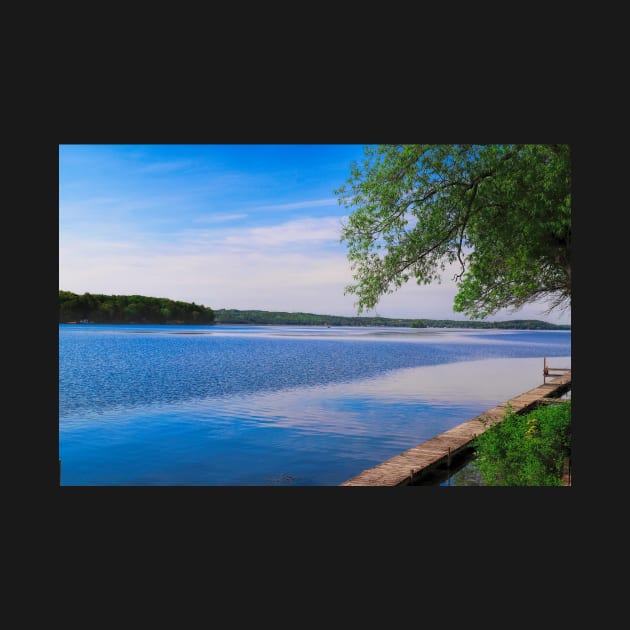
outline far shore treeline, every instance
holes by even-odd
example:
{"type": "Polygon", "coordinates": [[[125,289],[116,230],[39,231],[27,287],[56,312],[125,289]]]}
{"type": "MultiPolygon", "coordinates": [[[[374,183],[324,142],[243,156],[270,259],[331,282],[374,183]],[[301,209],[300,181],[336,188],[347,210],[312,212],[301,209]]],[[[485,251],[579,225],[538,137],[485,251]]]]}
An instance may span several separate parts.
{"type": "Polygon", "coordinates": [[[59,323],[79,323],[83,322],[116,324],[121,323],[148,324],[212,324],[215,320],[214,312],[210,307],[165,298],[149,297],[138,295],[106,295],[85,293],[81,295],[59,290],[59,323]]]}
{"type": "Polygon", "coordinates": [[[496,322],[474,320],[412,319],[324,315],[296,312],[275,312],[258,310],[214,309],[206,306],[163,298],[149,297],[137,295],[106,295],[85,293],[81,295],[59,290],[59,323],[79,323],[86,322],[98,324],[206,324],[276,325],[331,326],[372,326],[430,328],[516,329],[531,330],[569,330],[571,325],[557,325],[538,320],[511,320],[496,322]]]}

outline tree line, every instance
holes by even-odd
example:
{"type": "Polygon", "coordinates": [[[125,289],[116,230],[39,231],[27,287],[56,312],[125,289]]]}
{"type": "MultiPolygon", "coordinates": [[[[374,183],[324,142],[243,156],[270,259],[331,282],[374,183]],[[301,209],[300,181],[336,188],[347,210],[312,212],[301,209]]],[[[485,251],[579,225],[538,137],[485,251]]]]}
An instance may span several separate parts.
{"type": "Polygon", "coordinates": [[[59,290],[59,323],[78,323],[86,320],[90,323],[161,324],[213,324],[215,319],[214,312],[210,307],[166,298],[150,297],[139,295],[109,295],[85,293],[81,295],[67,291],[59,290]]]}
{"type": "Polygon", "coordinates": [[[338,326],[437,328],[509,329],[537,330],[570,329],[570,325],[557,325],[538,320],[511,320],[494,322],[473,320],[415,319],[357,316],[326,315],[298,312],[279,312],[256,310],[216,309],[197,304],[163,298],[134,295],[109,295],[85,293],[81,295],[59,290],[59,323],[78,323],[82,322],[110,324],[206,324],[267,325],[338,326]]]}
{"type": "Polygon", "coordinates": [[[273,312],[256,310],[218,309],[215,312],[215,323],[220,324],[265,325],[341,326],[384,326],[389,327],[438,328],[510,329],[547,330],[570,329],[570,325],[557,325],[538,320],[512,320],[495,322],[474,320],[470,321],[435,319],[414,319],[356,316],[321,315],[308,313],[273,312]]]}

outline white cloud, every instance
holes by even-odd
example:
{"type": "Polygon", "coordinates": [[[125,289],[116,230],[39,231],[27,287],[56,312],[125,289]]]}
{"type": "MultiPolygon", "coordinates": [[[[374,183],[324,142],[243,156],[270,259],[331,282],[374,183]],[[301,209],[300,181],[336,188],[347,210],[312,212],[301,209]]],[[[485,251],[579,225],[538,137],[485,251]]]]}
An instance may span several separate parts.
{"type": "Polygon", "coordinates": [[[317,219],[311,218],[300,219],[277,225],[251,228],[226,236],[224,243],[229,244],[247,244],[253,246],[275,246],[296,243],[303,244],[307,242],[338,241],[340,232],[341,223],[339,217],[325,217],[317,219]]]}
{"type": "Polygon", "coordinates": [[[175,208],[189,203],[189,199],[184,195],[155,195],[153,196],[122,197],[96,197],[78,201],[64,201],[59,203],[59,216],[61,221],[70,220],[74,221],[81,220],[92,223],[97,216],[101,222],[118,222],[127,215],[131,217],[140,216],[139,211],[152,211],[163,208],[175,208]]]}
{"type": "Polygon", "coordinates": [[[248,214],[217,214],[213,215],[201,216],[193,220],[198,223],[220,223],[233,221],[242,219],[247,218],[248,214]]]}
{"type": "MultiPolygon", "coordinates": [[[[344,288],[353,281],[345,249],[339,242],[340,217],[326,217],[321,219],[305,218],[272,226],[241,229],[188,230],[174,234],[168,243],[154,241],[144,238],[121,240],[82,239],[68,234],[59,243],[59,288],[80,293],[137,294],[183,300],[217,308],[258,309],[356,316],[355,295],[344,295],[344,288]]],[[[363,314],[367,316],[463,320],[468,318],[452,310],[456,287],[452,279],[454,267],[444,271],[442,284],[418,285],[412,279],[392,294],[384,295],[375,309],[363,314]]],[[[570,323],[570,314],[544,314],[544,306],[531,305],[516,313],[501,312],[489,320],[524,319],[540,319],[556,323],[570,323]]]]}
{"type": "Polygon", "coordinates": [[[254,207],[253,210],[289,210],[333,206],[337,207],[339,203],[337,198],[326,198],[328,199],[314,200],[308,200],[284,204],[279,204],[254,207]]]}
{"type": "Polygon", "coordinates": [[[189,160],[177,160],[173,161],[158,162],[146,165],[138,168],[138,172],[147,173],[158,173],[171,172],[188,168],[193,165],[193,162],[189,160]]]}

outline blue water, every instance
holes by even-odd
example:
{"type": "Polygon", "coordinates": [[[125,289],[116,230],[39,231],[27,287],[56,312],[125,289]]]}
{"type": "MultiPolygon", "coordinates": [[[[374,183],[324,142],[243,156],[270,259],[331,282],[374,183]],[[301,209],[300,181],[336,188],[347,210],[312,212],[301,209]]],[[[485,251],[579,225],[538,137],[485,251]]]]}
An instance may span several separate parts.
{"type": "Polygon", "coordinates": [[[473,417],[496,404],[542,383],[543,356],[552,367],[570,367],[571,331],[480,331],[444,329],[308,328],[269,326],[113,326],[84,324],[59,326],[59,456],[62,461],[62,485],[336,485],[380,462],[473,417]]]}

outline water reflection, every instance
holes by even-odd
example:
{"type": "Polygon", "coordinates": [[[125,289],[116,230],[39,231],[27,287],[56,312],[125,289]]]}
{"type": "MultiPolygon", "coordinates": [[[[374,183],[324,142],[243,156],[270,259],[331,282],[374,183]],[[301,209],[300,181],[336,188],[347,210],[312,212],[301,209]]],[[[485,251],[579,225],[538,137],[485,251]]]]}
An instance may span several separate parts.
{"type": "MultiPolygon", "coordinates": [[[[67,418],[60,426],[60,457],[70,464],[64,467],[64,484],[79,485],[338,485],[352,476],[473,417],[490,407],[542,384],[542,358],[517,359],[490,359],[394,370],[380,376],[353,381],[235,395],[206,397],[173,404],[157,403],[136,408],[104,411],[95,423],[93,418],[67,418]]],[[[570,367],[570,357],[554,357],[554,367],[570,367]]]]}

